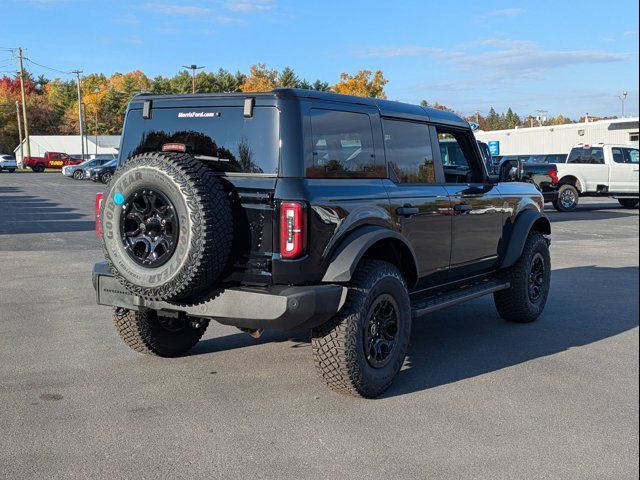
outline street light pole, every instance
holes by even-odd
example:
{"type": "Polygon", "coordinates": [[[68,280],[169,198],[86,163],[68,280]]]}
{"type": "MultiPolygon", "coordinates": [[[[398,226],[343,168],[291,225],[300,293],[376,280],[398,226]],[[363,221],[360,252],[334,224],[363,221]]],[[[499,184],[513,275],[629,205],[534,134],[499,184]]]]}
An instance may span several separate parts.
{"type": "Polygon", "coordinates": [[[621,118],[624,118],[625,114],[624,113],[624,104],[625,100],[628,95],[628,91],[624,91],[621,96],[620,94],[618,97],[621,101],[621,118]]]}
{"type": "Polygon", "coordinates": [[[194,64],[188,66],[183,64],[183,68],[191,69],[192,71],[192,93],[195,94],[196,92],[196,81],[195,74],[196,70],[202,69],[206,67],[204,66],[198,66],[194,64]]]}

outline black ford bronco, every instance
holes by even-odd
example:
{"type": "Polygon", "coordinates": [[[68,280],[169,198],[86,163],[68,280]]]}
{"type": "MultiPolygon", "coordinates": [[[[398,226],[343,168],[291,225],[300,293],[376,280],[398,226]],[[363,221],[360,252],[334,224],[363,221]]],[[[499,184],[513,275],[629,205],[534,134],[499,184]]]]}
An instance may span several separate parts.
{"type": "Polygon", "coordinates": [[[103,197],[97,198],[97,221],[106,260],[94,266],[93,281],[99,304],[113,306],[115,326],[126,344],[138,352],[168,357],[184,354],[200,340],[210,320],[237,327],[257,337],[265,329],[312,329],[311,345],[318,373],[334,391],[375,398],[389,386],[403,364],[409,345],[412,320],[441,308],[493,293],[498,313],[509,322],[531,322],[541,314],[547,299],[551,271],[549,249],[550,222],[543,213],[543,195],[530,183],[504,182],[488,174],[469,124],[451,113],[401,103],[304,90],[278,89],[268,93],[167,96],[139,95],[130,103],[126,116],[117,170],[103,197]]]}

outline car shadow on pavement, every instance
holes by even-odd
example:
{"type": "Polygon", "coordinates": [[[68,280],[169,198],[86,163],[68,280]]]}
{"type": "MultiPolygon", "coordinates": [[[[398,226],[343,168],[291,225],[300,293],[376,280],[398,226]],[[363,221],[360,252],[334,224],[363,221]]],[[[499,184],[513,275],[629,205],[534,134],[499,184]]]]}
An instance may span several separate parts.
{"type": "Polygon", "coordinates": [[[609,338],[638,326],[638,267],[613,268],[586,266],[553,270],[550,296],[544,313],[536,322],[529,324],[506,323],[498,315],[490,297],[449,309],[413,322],[412,343],[404,368],[392,386],[382,397],[391,397],[424,390],[477,376],[609,338]]]}
{"type": "Polygon", "coordinates": [[[637,216],[639,215],[629,212],[634,209],[625,209],[618,206],[590,206],[580,207],[572,212],[559,212],[555,210],[545,210],[545,215],[546,213],[552,223],[571,221],[592,220],[601,220],[614,219],[637,216]]]}
{"type": "Polygon", "coordinates": [[[88,231],[95,229],[95,220],[86,220],[91,217],[87,214],[85,205],[80,208],[65,207],[47,198],[43,198],[31,195],[20,195],[22,189],[15,187],[0,187],[0,235],[9,235],[39,233],[54,233],[88,231]]]}
{"type": "Polygon", "coordinates": [[[242,332],[224,336],[216,337],[201,341],[189,352],[188,356],[207,354],[255,346],[270,343],[293,342],[295,343],[289,348],[309,347],[310,341],[310,331],[306,330],[300,330],[291,332],[273,331],[265,331],[261,337],[256,339],[246,333],[242,332]]]}

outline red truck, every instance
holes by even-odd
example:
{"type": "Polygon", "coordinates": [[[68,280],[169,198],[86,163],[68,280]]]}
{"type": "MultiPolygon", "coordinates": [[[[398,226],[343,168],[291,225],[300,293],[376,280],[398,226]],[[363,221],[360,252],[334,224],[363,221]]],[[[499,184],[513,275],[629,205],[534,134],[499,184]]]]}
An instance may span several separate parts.
{"type": "Polygon", "coordinates": [[[23,161],[23,168],[30,167],[35,172],[39,173],[44,172],[45,168],[61,169],[63,166],[80,164],[84,160],[71,157],[65,153],[59,152],[45,152],[44,157],[25,157],[23,161]]]}

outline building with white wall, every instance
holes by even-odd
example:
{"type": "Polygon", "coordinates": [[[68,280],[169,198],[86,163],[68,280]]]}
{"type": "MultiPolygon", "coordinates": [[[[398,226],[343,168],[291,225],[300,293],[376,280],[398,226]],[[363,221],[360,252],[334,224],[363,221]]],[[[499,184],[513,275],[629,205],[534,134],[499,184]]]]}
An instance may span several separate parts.
{"type": "MultiPolygon", "coordinates": [[[[32,156],[43,156],[45,152],[59,152],[66,153],[70,156],[80,158],[82,151],[81,141],[79,135],[32,135],[30,138],[30,148],[32,156]]],[[[99,155],[110,154],[117,155],[120,143],[120,135],[101,135],[97,136],[85,136],[85,156],[87,159],[91,155],[99,155]]],[[[23,151],[26,156],[26,139],[14,149],[14,155],[18,164],[22,164],[23,151]]]]}
{"type": "MultiPolygon", "coordinates": [[[[516,155],[568,153],[572,147],[579,143],[592,144],[598,143],[638,145],[639,133],[639,117],[627,118],[596,121],[592,122],[550,126],[491,131],[476,131],[475,135],[477,139],[487,143],[492,142],[498,142],[499,152],[491,154],[500,155],[516,155]]],[[[489,146],[496,147],[495,143],[489,146]]]]}

